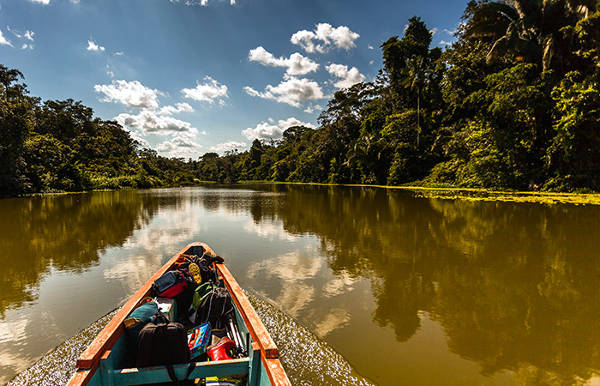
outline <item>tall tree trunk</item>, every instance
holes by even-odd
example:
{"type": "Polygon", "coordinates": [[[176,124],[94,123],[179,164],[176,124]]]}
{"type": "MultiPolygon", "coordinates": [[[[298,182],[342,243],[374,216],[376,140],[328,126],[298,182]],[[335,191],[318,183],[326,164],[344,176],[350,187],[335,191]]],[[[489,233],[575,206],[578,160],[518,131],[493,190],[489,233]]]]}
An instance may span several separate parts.
{"type": "Polygon", "coordinates": [[[417,95],[417,138],[416,142],[417,144],[417,148],[418,148],[420,140],[420,135],[421,131],[420,124],[420,86],[417,90],[418,94],[417,95]]]}

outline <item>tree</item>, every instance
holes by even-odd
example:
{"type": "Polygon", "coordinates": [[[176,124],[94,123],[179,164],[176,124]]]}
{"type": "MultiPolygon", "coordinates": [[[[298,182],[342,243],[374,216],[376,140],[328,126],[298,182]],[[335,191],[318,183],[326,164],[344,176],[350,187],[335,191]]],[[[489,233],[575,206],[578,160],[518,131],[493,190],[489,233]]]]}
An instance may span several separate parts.
{"type": "Polygon", "coordinates": [[[467,21],[463,28],[464,37],[474,40],[489,41],[493,43],[487,55],[488,62],[492,62],[500,56],[511,52],[516,55],[515,59],[523,60],[540,65],[542,73],[552,69],[564,74],[564,63],[573,55],[572,36],[565,27],[573,26],[579,21],[588,17],[590,13],[596,12],[597,8],[595,1],[585,0],[546,0],[542,1],[522,0],[509,0],[502,2],[475,1],[471,0],[468,5],[465,14],[467,21]]]}
{"type": "Polygon", "coordinates": [[[33,124],[33,112],[37,99],[28,96],[28,91],[26,85],[18,82],[23,78],[23,74],[19,71],[0,65],[0,184],[0,195],[9,195],[20,194],[26,189],[27,181],[23,174],[24,162],[22,157],[24,141],[33,124]]]}

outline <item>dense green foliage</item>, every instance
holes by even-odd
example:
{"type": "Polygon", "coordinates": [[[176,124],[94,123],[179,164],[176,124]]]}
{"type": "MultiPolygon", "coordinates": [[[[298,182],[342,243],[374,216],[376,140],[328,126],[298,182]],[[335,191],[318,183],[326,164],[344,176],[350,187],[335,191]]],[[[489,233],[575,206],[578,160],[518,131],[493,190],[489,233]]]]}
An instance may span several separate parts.
{"type": "Polygon", "coordinates": [[[384,67],[375,82],[359,84],[336,93],[320,117],[320,128],[316,130],[300,127],[290,128],[275,146],[254,140],[250,151],[200,162],[200,167],[209,169],[211,173],[199,175],[201,179],[260,180],[337,183],[448,185],[466,187],[488,187],[527,190],[600,190],[600,75],[600,14],[597,1],[528,1],[500,2],[472,1],[468,4],[454,44],[443,52],[438,48],[430,49],[432,34],[418,17],[411,18],[403,38],[393,37],[382,44],[384,67]],[[219,159],[227,169],[215,169],[219,159]]]}
{"type": "Polygon", "coordinates": [[[600,6],[596,0],[510,0],[495,2],[469,1],[456,36],[458,41],[445,50],[431,48],[432,34],[418,16],[411,18],[402,38],[395,36],[381,44],[384,66],[375,82],[360,83],[336,93],[319,119],[320,127],[315,130],[303,127],[290,127],[279,141],[267,143],[255,139],[249,151],[224,154],[206,153],[197,161],[165,158],[148,149],[142,149],[117,123],[94,118],[92,110],[72,100],[44,102],[29,96],[25,85],[19,82],[20,72],[0,66],[0,192],[7,194],[99,188],[138,187],[191,184],[199,180],[221,181],[258,180],[335,183],[447,185],[465,187],[487,187],[526,190],[600,190],[600,156],[597,150],[600,143],[600,6]]]}
{"type": "Polygon", "coordinates": [[[17,70],[9,70],[0,64],[0,195],[11,195],[27,193],[63,191],[77,191],[90,189],[132,187],[147,187],[192,184],[196,182],[193,171],[198,167],[196,162],[162,157],[152,150],[141,148],[118,123],[94,118],[92,109],[72,100],[41,102],[39,98],[29,97],[26,85],[18,82],[23,75],[17,70]]]}

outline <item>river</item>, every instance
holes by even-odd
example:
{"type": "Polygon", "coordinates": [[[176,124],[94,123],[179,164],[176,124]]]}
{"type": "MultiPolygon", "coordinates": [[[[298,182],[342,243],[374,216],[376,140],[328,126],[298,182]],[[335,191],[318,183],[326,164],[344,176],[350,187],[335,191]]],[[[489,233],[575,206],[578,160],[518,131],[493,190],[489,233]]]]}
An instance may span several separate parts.
{"type": "MultiPolygon", "coordinates": [[[[282,350],[282,361],[295,383],[315,384],[325,357],[342,373],[327,378],[328,383],[423,384],[520,384],[577,383],[600,382],[600,207],[476,201],[418,197],[410,192],[361,187],[326,187],[283,185],[210,186],[192,188],[102,192],[0,200],[0,382],[5,383],[40,360],[52,356],[48,352],[62,343],[76,340],[134,293],[166,260],[189,242],[204,241],[222,256],[242,287],[247,290],[282,350]]],[[[50,363],[70,371],[72,364],[46,360],[50,363]]]]}

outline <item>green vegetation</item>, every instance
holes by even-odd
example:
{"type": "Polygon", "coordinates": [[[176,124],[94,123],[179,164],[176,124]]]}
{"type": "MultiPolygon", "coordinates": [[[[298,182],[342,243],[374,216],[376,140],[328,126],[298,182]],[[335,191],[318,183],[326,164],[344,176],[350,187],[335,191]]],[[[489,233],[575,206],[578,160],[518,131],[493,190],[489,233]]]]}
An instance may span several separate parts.
{"type": "Polygon", "coordinates": [[[430,49],[432,35],[420,18],[412,17],[403,37],[392,37],[382,44],[384,68],[375,82],[358,84],[349,89],[337,92],[320,118],[320,128],[316,130],[299,127],[290,128],[275,146],[254,141],[249,152],[229,154],[227,164],[234,163],[229,179],[358,184],[442,186],[553,191],[600,191],[600,157],[597,151],[600,144],[600,11],[596,1],[501,2],[471,1],[468,5],[454,45],[443,52],[438,48],[430,49]]]}
{"type": "Polygon", "coordinates": [[[23,75],[17,70],[10,70],[0,64],[0,195],[13,195],[42,192],[75,191],[94,189],[114,189],[124,187],[142,188],[160,186],[187,185],[195,183],[194,171],[197,166],[195,162],[162,157],[152,150],[139,148],[139,144],[117,123],[94,118],[92,109],[72,100],[43,102],[38,98],[29,96],[26,85],[18,82],[23,75]]]}
{"type": "Polygon", "coordinates": [[[394,185],[415,184],[419,185],[550,191],[600,191],[600,74],[600,4],[597,0],[532,1],[512,0],[503,2],[469,1],[456,36],[458,41],[445,50],[431,47],[432,34],[418,16],[411,18],[403,37],[393,36],[382,44],[384,67],[375,81],[356,84],[349,89],[338,91],[319,118],[320,127],[315,130],[304,127],[290,127],[279,141],[254,141],[248,152],[206,153],[197,161],[159,157],[153,150],[143,149],[116,123],[93,118],[92,110],[72,100],[42,102],[28,95],[25,85],[18,83],[20,72],[0,67],[0,192],[6,194],[122,187],[144,187],[193,184],[201,180],[228,182],[247,180],[394,185]]]}

